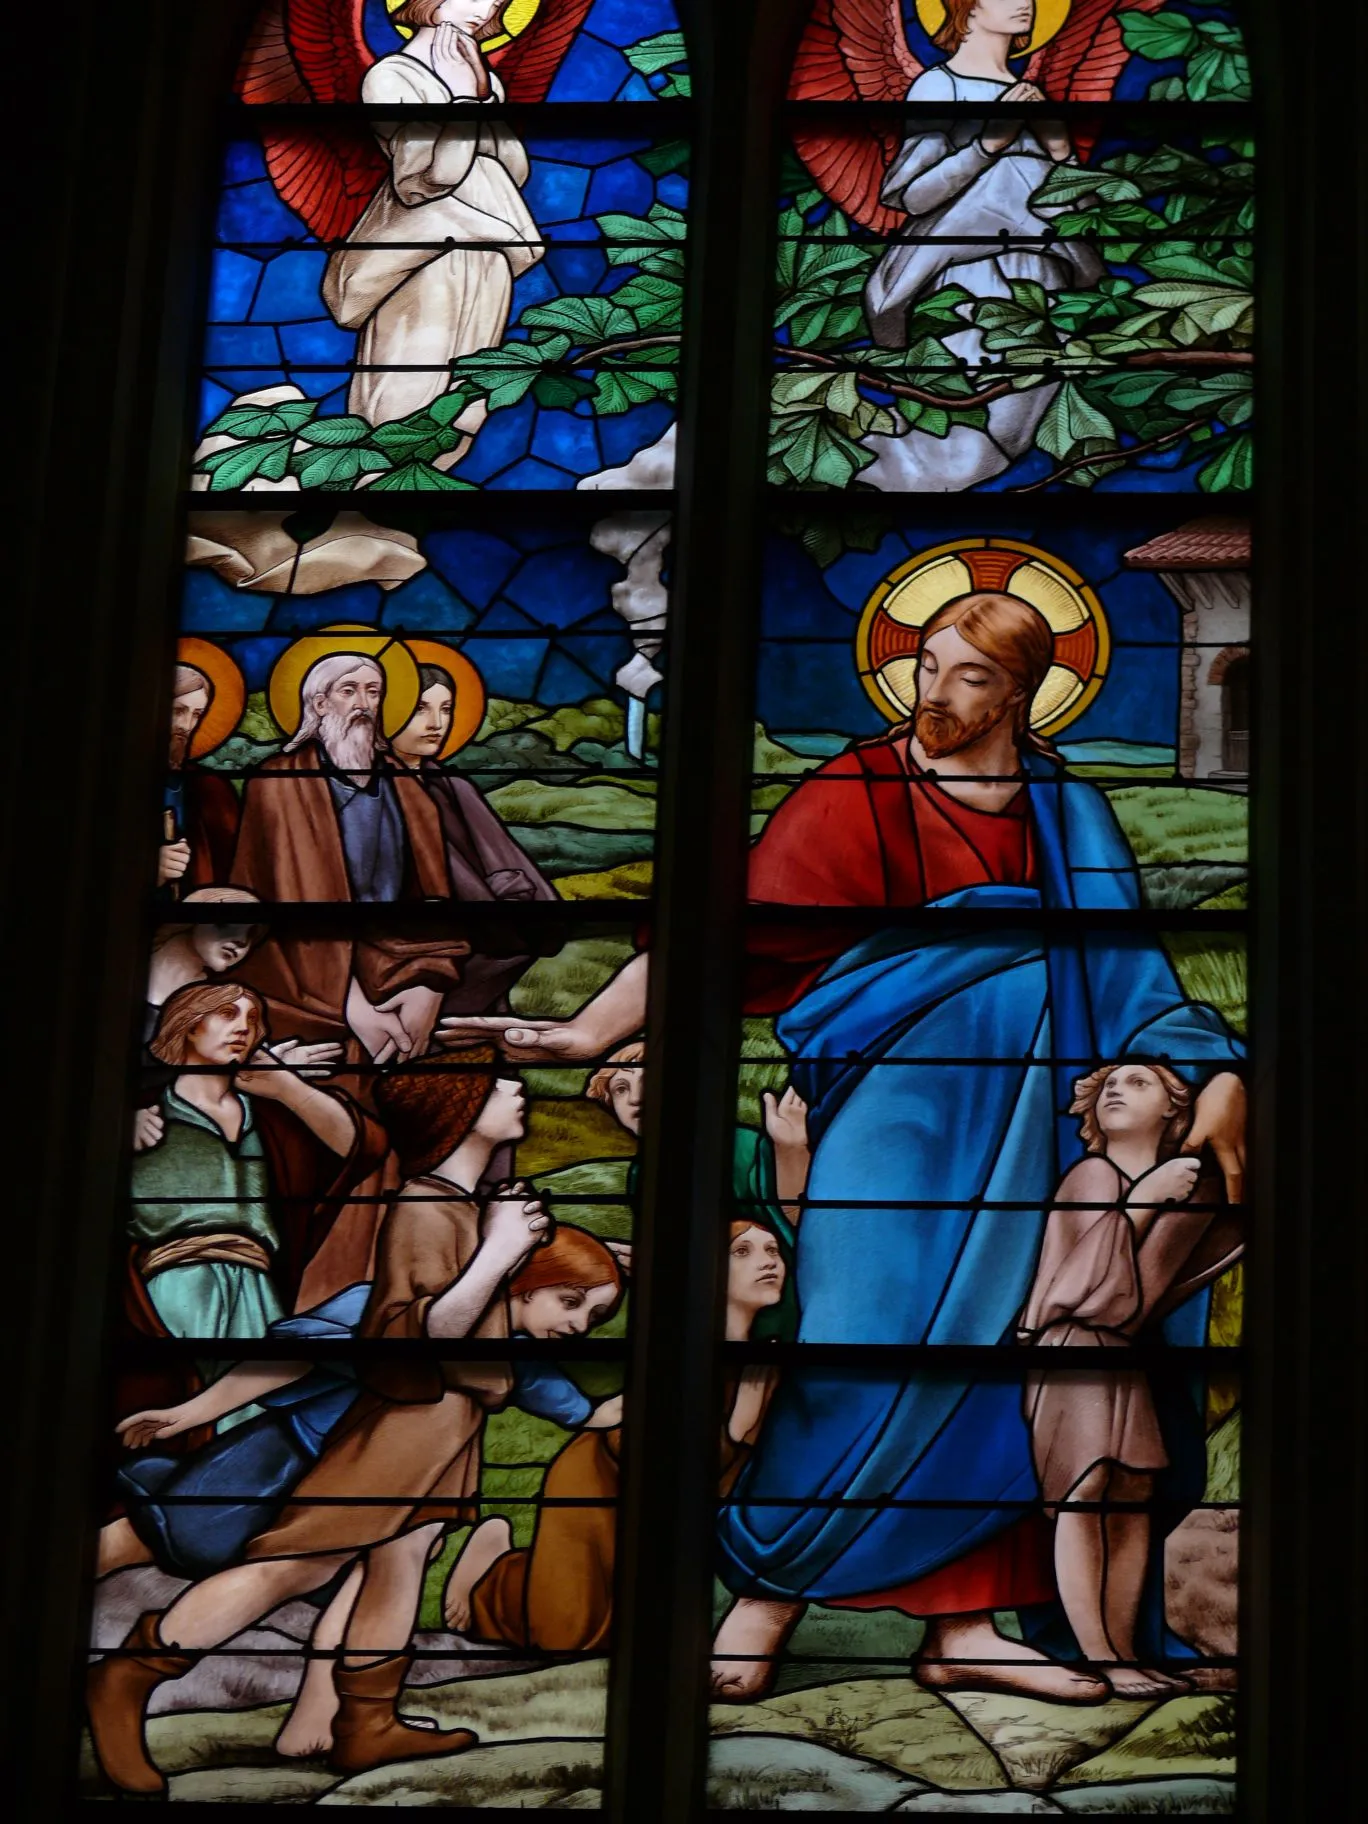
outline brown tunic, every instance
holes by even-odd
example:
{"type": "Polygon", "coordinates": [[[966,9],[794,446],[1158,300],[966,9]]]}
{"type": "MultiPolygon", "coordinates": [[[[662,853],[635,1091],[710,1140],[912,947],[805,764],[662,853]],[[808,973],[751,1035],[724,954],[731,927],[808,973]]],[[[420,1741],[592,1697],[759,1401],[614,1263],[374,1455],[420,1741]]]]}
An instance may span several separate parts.
{"type": "MultiPolygon", "coordinates": [[[[1215,1207],[1220,1187],[1204,1172],[1192,1200],[1205,1208],[1177,1208],[1157,1213],[1140,1239],[1124,1206],[1131,1181],[1106,1157],[1089,1156],[1070,1169],[1058,1188],[1057,1205],[1048,1218],[1036,1275],[1019,1327],[1019,1340],[1036,1347],[1068,1346],[1127,1347],[1142,1329],[1233,1265],[1243,1249],[1233,1214],[1215,1207]]],[[[1092,1375],[1031,1370],[1026,1377],[1024,1400],[1038,1478],[1047,1505],[1063,1501],[1094,1465],[1109,1463],[1148,1474],[1166,1467],[1168,1461],[1147,1376],[1141,1370],[1099,1371],[1092,1375]]]]}
{"type": "MultiPolygon", "coordinates": [[[[395,1362],[369,1369],[363,1377],[367,1390],[337,1426],[318,1462],[300,1483],[277,1522],[253,1541],[247,1555],[254,1559],[354,1551],[391,1539],[438,1519],[455,1525],[475,1519],[485,1412],[502,1404],[513,1387],[511,1368],[504,1362],[395,1362]],[[337,1505],[315,1505],[319,1497],[342,1498],[337,1505]],[[373,1505],[347,1505],[367,1497],[373,1505]]],[[[438,1177],[423,1177],[407,1182],[381,1228],[376,1278],[360,1326],[360,1335],[375,1338],[424,1338],[429,1309],[470,1264],[480,1244],[479,1209],[461,1189],[438,1177]]],[[[500,1290],[470,1334],[482,1338],[508,1336],[507,1298],[500,1290]]]]}
{"type": "MultiPolygon", "coordinates": [[[[472,1631],[477,1638],[546,1651],[593,1651],[607,1646],[611,1632],[621,1431],[617,1429],[581,1432],[562,1449],[549,1468],[543,1490],[544,1505],[531,1547],[501,1555],[472,1591],[472,1631]],[[564,1500],[594,1505],[553,1505],[564,1500]]],[[[774,1369],[763,1368],[760,1408],[752,1428],[739,1443],[723,1428],[720,1493],[728,1494],[755,1443],[777,1378],[774,1369]]],[[[728,1411],[736,1396],[734,1387],[728,1389],[728,1411]]]]}

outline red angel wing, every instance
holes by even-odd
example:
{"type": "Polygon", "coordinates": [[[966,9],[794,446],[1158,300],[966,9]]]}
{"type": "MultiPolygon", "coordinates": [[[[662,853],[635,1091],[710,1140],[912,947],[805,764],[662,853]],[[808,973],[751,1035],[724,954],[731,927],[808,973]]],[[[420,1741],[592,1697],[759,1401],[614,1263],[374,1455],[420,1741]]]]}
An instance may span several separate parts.
{"type": "MultiPolygon", "coordinates": [[[[1124,42],[1119,13],[1125,11],[1154,12],[1165,0],[1076,0],[1064,24],[1056,36],[1032,58],[1025,77],[1039,86],[1049,100],[1106,103],[1112,99],[1116,84],[1131,54],[1124,42]]],[[[1075,133],[1075,148],[1081,160],[1086,160],[1096,140],[1096,133],[1075,133]]]]}
{"type": "Polygon", "coordinates": [[[239,69],[236,90],[243,101],[257,105],[320,103],[318,123],[265,128],[262,137],[266,166],[279,196],[321,241],[341,240],[349,234],[387,173],[386,161],[368,133],[354,126],[328,123],[324,111],[329,103],[353,104],[360,101],[362,78],[374,59],[364,38],[362,23],[365,0],[270,0],[260,8],[239,69]]]}
{"type": "MultiPolygon", "coordinates": [[[[906,43],[899,0],[815,0],[794,60],[789,92],[791,100],[901,103],[921,69],[906,43]]],[[[793,138],[797,153],[824,193],[853,220],[880,233],[894,232],[906,219],[902,212],[887,208],[879,199],[884,180],[902,141],[896,127],[855,122],[836,131],[821,125],[795,127],[793,138]]]]}
{"type": "Polygon", "coordinates": [[[488,55],[488,62],[497,71],[509,102],[522,104],[543,102],[554,77],[590,9],[594,0],[543,0],[533,19],[522,33],[488,55]]]}

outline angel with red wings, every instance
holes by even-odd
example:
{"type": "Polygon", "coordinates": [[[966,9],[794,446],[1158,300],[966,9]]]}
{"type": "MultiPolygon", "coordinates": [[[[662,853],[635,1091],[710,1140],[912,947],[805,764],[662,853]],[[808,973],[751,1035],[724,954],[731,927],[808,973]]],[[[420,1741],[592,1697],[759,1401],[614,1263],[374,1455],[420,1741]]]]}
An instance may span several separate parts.
{"type": "MultiPolygon", "coordinates": [[[[1153,11],[1163,0],[916,0],[918,14],[947,58],[924,69],[906,43],[901,0],[817,0],[796,56],[790,96],[798,100],[936,103],[982,102],[1011,112],[986,119],[928,118],[902,140],[885,119],[835,130],[825,122],[797,129],[795,147],[820,186],[851,219],[893,240],[871,277],[864,299],[871,337],[881,347],[906,347],[908,312],[947,282],[963,287],[973,300],[961,309],[967,327],[946,337],[946,347],[972,365],[983,356],[982,334],[969,321],[974,301],[1010,297],[1012,282],[1035,282],[1049,293],[1094,285],[1106,270],[1095,249],[1082,239],[1048,239],[1051,212],[1033,201],[1056,163],[1087,155],[1089,143],[1074,144],[1062,123],[1015,112],[1048,101],[1107,101],[1128,58],[1119,15],[1127,10],[1153,11]],[[1011,64],[1027,56],[1023,76],[1011,64]]],[[[993,402],[986,431],[958,424],[942,439],[915,430],[866,438],[877,460],[861,472],[861,482],[891,491],[957,491],[982,484],[1026,451],[1056,388],[1045,384],[993,402]]]]}
{"type": "MultiPolygon", "coordinates": [[[[268,171],[281,198],[321,240],[334,244],[322,284],[323,301],[340,326],[359,332],[347,409],[376,426],[419,412],[447,390],[452,360],[503,341],[516,277],[544,256],[545,246],[521,192],[530,172],[526,149],[504,122],[471,115],[403,117],[406,108],[439,109],[455,104],[541,101],[592,0],[543,0],[525,30],[499,44],[509,0],[401,0],[390,15],[407,39],[402,49],[376,60],[363,35],[364,0],[268,0],[257,20],[239,75],[238,91],[248,103],[320,103],[317,120],[268,126],[262,137],[268,171]],[[327,103],[359,103],[401,110],[374,122],[374,140],[327,118],[327,103]]],[[[487,412],[482,401],[455,419],[456,428],[473,436],[487,412]]],[[[468,449],[468,439],[434,465],[448,469],[468,449]]]]}

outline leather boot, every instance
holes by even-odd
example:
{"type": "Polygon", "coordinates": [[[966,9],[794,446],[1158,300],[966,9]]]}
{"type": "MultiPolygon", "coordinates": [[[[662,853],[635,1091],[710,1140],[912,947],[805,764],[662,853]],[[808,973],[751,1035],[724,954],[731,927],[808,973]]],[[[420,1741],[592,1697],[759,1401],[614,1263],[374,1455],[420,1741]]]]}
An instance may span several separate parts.
{"type": "Polygon", "coordinates": [[[145,1612],[123,1642],[124,1652],[107,1655],[90,1669],[87,1680],[87,1706],[92,1741],[98,1763],[109,1780],[122,1791],[150,1796],[167,1796],[166,1780],[148,1756],[143,1721],[149,1696],[160,1682],[182,1676],[192,1665],[196,1656],[168,1648],[159,1636],[159,1612],[145,1612]]]}
{"type": "Polygon", "coordinates": [[[405,1722],[397,1713],[398,1699],[412,1661],[412,1655],[400,1653],[360,1669],[339,1664],[334,1676],[340,1703],[333,1725],[333,1744],[328,1764],[337,1772],[359,1773],[384,1764],[463,1752],[476,1744],[477,1736],[470,1730],[443,1731],[417,1727],[405,1722]]]}

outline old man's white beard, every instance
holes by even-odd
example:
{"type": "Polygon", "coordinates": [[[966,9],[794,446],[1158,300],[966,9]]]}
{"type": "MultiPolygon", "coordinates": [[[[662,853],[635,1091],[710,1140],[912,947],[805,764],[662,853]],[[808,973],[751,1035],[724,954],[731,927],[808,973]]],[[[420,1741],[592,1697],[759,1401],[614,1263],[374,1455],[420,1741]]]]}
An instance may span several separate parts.
{"type": "Polygon", "coordinates": [[[375,722],[366,712],[354,711],[326,711],[320,718],[319,737],[333,765],[344,773],[367,774],[373,769],[376,751],[375,722]]]}

